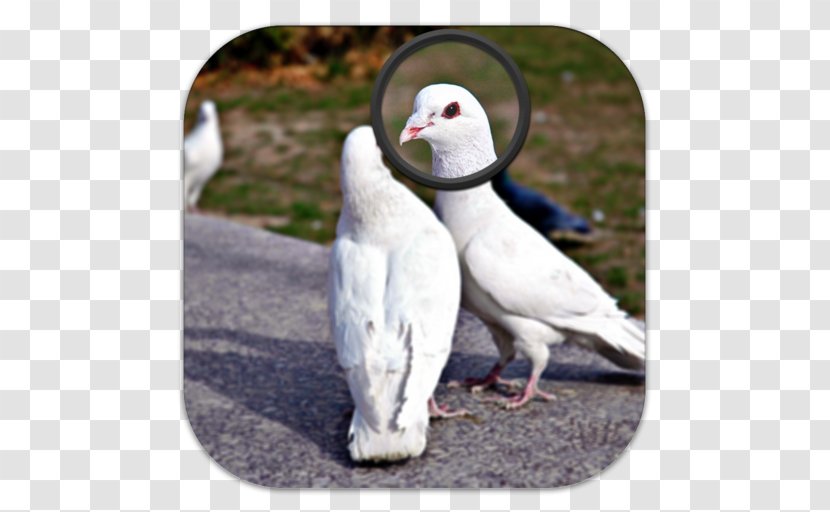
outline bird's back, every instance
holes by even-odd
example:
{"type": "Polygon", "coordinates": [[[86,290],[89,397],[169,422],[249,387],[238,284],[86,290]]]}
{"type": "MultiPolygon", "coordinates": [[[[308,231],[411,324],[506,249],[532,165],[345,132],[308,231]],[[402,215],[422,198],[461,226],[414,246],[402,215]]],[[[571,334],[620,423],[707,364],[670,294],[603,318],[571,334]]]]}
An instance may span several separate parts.
{"type": "Polygon", "coordinates": [[[427,401],[432,394],[448,357],[459,302],[460,282],[458,266],[451,240],[445,230],[430,226],[416,230],[394,248],[364,240],[359,243],[348,235],[338,238],[332,252],[330,311],[339,361],[345,371],[356,409],[352,423],[349,449],[354,460],[391,460],[420,455],[425,446],[428,421],[427,401]]]}
{"type": "Polygon", "coordinates": [[[429,208],[400,183],[381,173],[372,179],[361,180],[360,169],[347,169],[340,186],[344,188],[344,203],[331,256],[329,307],[333,335],[337,348],[339,362],[344,369],[356,407],[350,430],[349,450],[353,460],[392,460],[419,455],[425,449],[428,420],[427,402],[435,387],[448,357],[460,296],[460,276],[452,239],[429,208]]]}

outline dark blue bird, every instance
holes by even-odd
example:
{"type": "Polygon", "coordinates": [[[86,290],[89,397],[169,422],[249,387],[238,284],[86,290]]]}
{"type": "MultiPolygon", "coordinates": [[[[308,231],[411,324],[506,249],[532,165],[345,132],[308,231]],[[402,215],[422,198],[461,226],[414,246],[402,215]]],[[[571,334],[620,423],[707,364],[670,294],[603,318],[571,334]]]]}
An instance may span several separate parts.
{"type": "Polygon", "coordinates": [[[591,227],[585,219],[568,211],[541,193],[528,187],[523,186],[512,180],[508,174],[507,168],[496,175],[492,180],[493,187],[497,193],[517,215],[545,236],[553,240],[587,241],[587,237],[592,231],[591,227]]]}

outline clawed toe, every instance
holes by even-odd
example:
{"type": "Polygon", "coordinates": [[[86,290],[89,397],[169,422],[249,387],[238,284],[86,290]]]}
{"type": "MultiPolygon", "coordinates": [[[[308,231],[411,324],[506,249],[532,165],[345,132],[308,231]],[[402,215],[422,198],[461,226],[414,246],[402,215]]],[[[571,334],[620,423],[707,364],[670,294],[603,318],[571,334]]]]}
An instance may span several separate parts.
{"type": "Polygon", "coordinates": [[[505,386],[512,390],[515,389],[520,389],[523,385],[521,380],[515,379],[505,379],[499,378],[497,383],[505,386]]]}
{"type": "MultiPolygon", "coordinates": [[[[449,388],[467,387],[474,394],[479,394],[488,389],[497,385],[505,386],[510,390],[520,389],[520,392],[507,397],[502,396],[488,397],[482,397],[481,400],[487,402],[494,402],[508,410],[516,409],[524,405],[537,396],[546,401],[551,401],[556,399],[555,395],[543,391],[538,388],[539,375],[535,372],[531,375],[526,384],[519,380],[504,379],[500,377],[502,366],[498,363],[484,378],[468,378],[461,381],[456,380],[448,383],[449,388]]],[[[436,417],[448,417],[446,410],[436,407],[436,417]]]]}
{"type": "Polygon", "coordinates": [[[480,384],[478,385],[470,386],[469,389],[472,394],[478,394],[482,392],[491,386],[491,384],[480,384]]]}
{"type": "Polygon", "coordinates": [[[448,382],[447,387],[452,389],[453,388],[470,388],[470,389],[482,386],[485,383],[486,379],[478,378],[467,378],[463,380],[453,380],[448,382]]]}
{"type": "Polygon", "coordinates": [[[553,393],[549,393],[536,389],[535,394],[546,401],[552,401],[557,400],[557,396],[553,393]]]}
{"type": "Polygon", "coordinates": [[[518,397],[518,399],[509,399],[504,401],[499,404],[506,410],[513,410],[517,409],[527,403],[530,399],[523,399],[522,397],[518,397]]]}
{"type": "Polygon", "coordinates": [[[499,378],[487,380],[483,379],[478,379],[478,383],[468,386],[472,394],[478,394],[497,385],[501,385],[506,387],[511,390],[521,389],[523,384],[520,380],[512,380],[499,378]]]}
{"type": "Polygon", "coordinates": [[[434,419],[445,419],[468,416],[472,414],[467,409],[461,409],[451,410],[444,406],[437,411],[430,414],[430,417],[434,419]]]}
{"type": "Polygon", "coordinates": [[[466,416],[471,414],[465,409],[451,410],[447,404],[438,405],[434,398],[430,398],[428,404],[429,414],[430,418],[443,419],[466,416]]]}
{"type": "Polygon", "coordinates": [[[508,410],[512,410],[522,406],[531,399],[523,394],[517,394],[506,397],[487,397],[482,399],[482,401],[495,403],[498,406],[508,410]]]}
{"type": "Polygon", "coordinates": [[[494,402],[498,405],[508,410],[513,410],[523,406],[536,397],[546,401],[551,401],[557,399],[554,394],[545,392],[539,389],[536,384],[536,379],[531,379],[521,393],[511,395],[507,397],[486,397],[481,400],[488,402],[494,402]]]}

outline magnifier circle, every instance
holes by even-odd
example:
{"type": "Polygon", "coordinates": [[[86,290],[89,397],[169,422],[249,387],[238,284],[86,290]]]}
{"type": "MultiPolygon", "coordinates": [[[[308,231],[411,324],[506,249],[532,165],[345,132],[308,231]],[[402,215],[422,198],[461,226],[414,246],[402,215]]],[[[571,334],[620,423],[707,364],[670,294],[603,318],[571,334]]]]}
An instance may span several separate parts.
{"type": "Polygon", "coordinates": [[[393,165],[406,176],[420,184],[433,188],[447,190],[458,190],[474,187],[487,181],[510,164],[520,151],[528,134],[531,110],[529,92],[524,78],[515,62],[500,46],[479,34],[453,29],[441,29],[422,34],[398,48],[385,63],[374,85],[370,104],[371,108],[372,127],[381,150],[393,165]],[[505,70],[510,78],[515,90],[519,107],[518,121],[513,136],[504,152],[491,164],[475,173],[457,178],[443,178],[424,173],[408,162],[400,155],[386,134],[382,116],[382,104],[386,89],[393,75],[403,61],[416,52],[429,46],[447,42],[463,43],[483,51],[496,60],[505,70]]]}

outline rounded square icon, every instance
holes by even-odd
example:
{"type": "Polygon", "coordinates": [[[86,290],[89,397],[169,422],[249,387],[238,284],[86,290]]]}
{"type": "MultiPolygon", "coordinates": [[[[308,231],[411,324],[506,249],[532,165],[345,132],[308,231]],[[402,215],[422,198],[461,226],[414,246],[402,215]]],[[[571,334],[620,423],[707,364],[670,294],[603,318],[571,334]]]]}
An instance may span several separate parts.
{"type": "Polygon", "coordinates": [[[641,95],[628,69],[608,47],[583,33],[559,27],[467,27],[447,31],[420,27],[308,27],[268,27],[241,35],[215,52],[193,82],[184,113],[184,401],[193,432],[213,459],[238,478],[271,487],[399,487],[410,488],[557,487],[579,483],[611,465],[630,442],[639,423],[645,399],[645,119],[641,95]],[[508,166],[478,182],[442,188],[421,177],[462,178],[481,174],[506,154],[517,135],[523,143],[508,166]],[[449,32],[461,35],[412,50],[393,67],[388,62],[416,42],[449,32]],[[467,35],[499,50],[465,43],[467,35]],[[415,171],[414,177],[396,166],[402,160],[415,171]]]}

